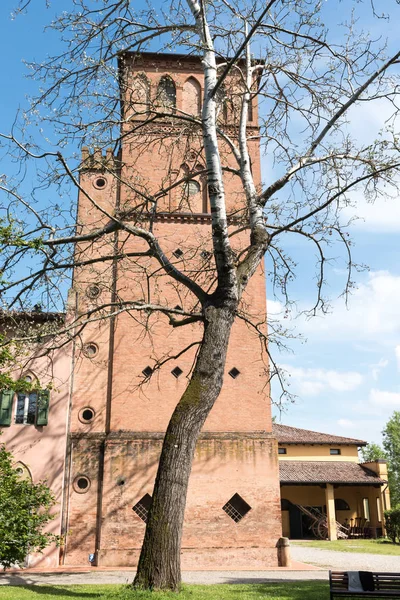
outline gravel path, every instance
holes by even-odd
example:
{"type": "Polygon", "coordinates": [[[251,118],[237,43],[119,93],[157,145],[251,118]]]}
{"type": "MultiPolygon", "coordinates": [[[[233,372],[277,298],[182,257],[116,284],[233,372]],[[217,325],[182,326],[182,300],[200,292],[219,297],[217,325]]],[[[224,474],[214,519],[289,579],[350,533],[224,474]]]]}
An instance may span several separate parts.
{"type": "Polygon", "coordinates": [[[394,556],[334,551],[309,547],[305,543],[300,546],[291,545],[292,558],[295,560],[328,569],[347,570],[366,570],[375,571],[400,572],[400,556],[394,556]]]}

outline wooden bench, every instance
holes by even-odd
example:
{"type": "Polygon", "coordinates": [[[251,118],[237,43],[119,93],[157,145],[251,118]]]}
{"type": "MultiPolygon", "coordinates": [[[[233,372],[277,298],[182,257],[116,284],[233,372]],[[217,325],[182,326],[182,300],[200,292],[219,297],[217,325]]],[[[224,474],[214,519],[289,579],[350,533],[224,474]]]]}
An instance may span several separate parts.
{"type": "Polygon", "coordinates": [[[332,600],[336,597],[350,598],[354,597],[363,598],[380,598],[384,597],[395,598],[400,598],[400,573],[372,572],[374,584],[374,591],[348,591],[348,573],[345,571],[329,571],[330,591],[330,599],[332,600]]]}

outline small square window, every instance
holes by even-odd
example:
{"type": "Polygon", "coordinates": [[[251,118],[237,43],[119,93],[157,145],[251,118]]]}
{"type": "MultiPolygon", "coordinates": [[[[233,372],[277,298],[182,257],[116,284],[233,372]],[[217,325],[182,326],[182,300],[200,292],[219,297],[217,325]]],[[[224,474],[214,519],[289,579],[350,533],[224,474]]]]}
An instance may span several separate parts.
{"type": "Polygon", "coordinates": [[[145,494],[139,501],[136,505],[132,507],[132,510],[145,522],[147,522],[147,518],[151,503],[152,499],[152,498],[149,494],[145,494]]]}
{"type": "Polygon", "coordinates": [[[335,449],[331,448],[330,451],[330,455],[341,455],[341,450],[339,449],[335,449]]]}
{"type": "Polygon", "coordinates": [[[204,250],[200,252],[200,256],[205,260],[209,260],[211,258],[212,254],[211,252],[204,250]]]}
{"type": "Polygon", "coordinates": [[[171,371],[172,375],[176,378],[179,378],[181,374],[182,376],[183,370],[178,366],[171,371]]]}
{"type": "Polygon", "coordinates": [[[234,367],[227,373],[234,379],[236,379],[240,373],[240,371],[235,367],[234,367]]]}
{"type": "Polygon", "coordinates": [[[235,522],[239,522],[251,509],[251,507],[240,495],[236,493],[222,508],[235,522]]]}
{"type": "Polygon", "coordinates": [[[145,377],[150,377],[152,375],[153,371],[153,369],[149,366],[148,366],[143,369],[142,372],[145,377]]]}
{"type": "Polygon", "coordinates": [[[173,255],[177,258],[178,258],[182,257],[184,253],[183,252],[180,248],[177,248],[173,253],[173,255]]]}
{"type": "Polygon", "coordinates": [[[278,454],[282,455],[286,455],[287,453],[287,449],[282,447],[278,447],[278,454]]]}

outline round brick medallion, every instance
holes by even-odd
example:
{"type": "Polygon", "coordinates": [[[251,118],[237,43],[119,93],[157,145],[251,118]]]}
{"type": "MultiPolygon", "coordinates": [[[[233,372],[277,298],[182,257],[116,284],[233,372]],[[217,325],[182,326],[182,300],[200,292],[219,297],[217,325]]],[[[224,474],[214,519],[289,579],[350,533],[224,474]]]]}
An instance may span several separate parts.
{"type": "Polygon", "coordinates": [[[74,480],[73,485],[75,492],[82,494],[87,492],[90,488],[91,484],[90,479],[86,476],[82,475],[78,475],[74,480]]]}

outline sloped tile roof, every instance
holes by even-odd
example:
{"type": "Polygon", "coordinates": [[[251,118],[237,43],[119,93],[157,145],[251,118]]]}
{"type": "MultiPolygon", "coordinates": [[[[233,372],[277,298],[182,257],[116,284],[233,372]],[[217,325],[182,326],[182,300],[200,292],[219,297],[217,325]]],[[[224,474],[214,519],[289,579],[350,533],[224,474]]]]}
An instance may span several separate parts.
{"type": "Polygon", "coordinates": [[[297,461],[281,460],[279,463],[281,484],[309,484],[334,483],[365,485],[380,485],[387,482],[381,479],[372,471],[365,467],[356,463],[340,461],[297,461]]]}
{"type": "Polygon", "coordinates": [[[303,444],[352,445],[363,446],[367,445],[367,442],[357,439],[312,431],[288,426],[275,423],[273,423],[273,432],[278,441],[279,444],[303,444]]]}

